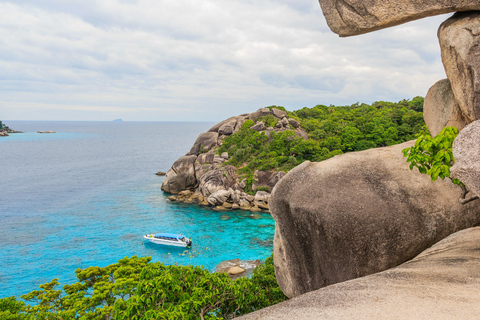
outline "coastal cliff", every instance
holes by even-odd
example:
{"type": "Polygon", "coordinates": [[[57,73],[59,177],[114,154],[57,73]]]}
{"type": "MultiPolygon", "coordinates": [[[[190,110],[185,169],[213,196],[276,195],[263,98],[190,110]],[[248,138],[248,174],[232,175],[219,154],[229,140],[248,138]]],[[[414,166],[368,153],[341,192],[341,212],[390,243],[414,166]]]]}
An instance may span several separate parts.
{"type": "Polygon", "coordinates": [[[286,174],[282,171],[270,170],[255,170],[252,178],[240,173],[236,166],[229,164],[232,157],[229,152],[222,149],[226,139],[240,132],[255,134],[263,140],[271,138],[274,134],[283,134],[292,135],[300,139],[309,139],[306,131],[302,129],[298,121],[289,117],[286,111],[273,107],[260,109],[255,112],[232,117],[217,124],[204,133],[200,134],[188,153],[177,160],[166,174],[161,189],[166,192],[174,194],[168,198],[172,201],[192,203],[208,206],[214,206],[216,210],[239,209],[255,212],[268,211],[269,207],[270,192],[279,180],[286,174]]]}

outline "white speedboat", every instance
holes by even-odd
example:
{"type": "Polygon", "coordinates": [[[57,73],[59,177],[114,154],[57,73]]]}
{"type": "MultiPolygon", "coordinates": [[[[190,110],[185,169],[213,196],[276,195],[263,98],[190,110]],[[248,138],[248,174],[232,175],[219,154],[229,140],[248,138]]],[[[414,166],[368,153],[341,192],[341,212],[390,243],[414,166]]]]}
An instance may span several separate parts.
{"type": "Polygon", "coordinates": [[[186,247],[191,246],[192,242],[190,238],[188,238],[184,235],[180,234],[162,233],[158,233],[156,234],[148,234],[143,237],[145,239],[155,244],[169,245],[171,246],[186,247]]]}

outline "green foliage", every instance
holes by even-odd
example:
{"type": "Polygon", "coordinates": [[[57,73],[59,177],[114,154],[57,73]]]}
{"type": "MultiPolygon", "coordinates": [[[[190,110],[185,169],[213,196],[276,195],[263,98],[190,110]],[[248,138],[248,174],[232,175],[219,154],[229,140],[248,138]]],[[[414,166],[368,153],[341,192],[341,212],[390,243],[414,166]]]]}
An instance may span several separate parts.
{"type": "MultiPolygon", "coordinates": [[[[416,141],[415,145],[409,148],[402,150],[404,157],[407,157],[407,162],[410,162],[410,168],[412,171],[415,166],[419,171],[421,173],[430,175],[431,179],[435,182],[439,176],[442,180],[450,176],[450,169],[454,162],[454,158],[452,152],[452,145],[454,140],[458,134],[458,130],[454,127],[446,127],[438,135],[433,138],[428,132],[422,132],[416,141]]],[[[455,184],[462,184],[458,179],[452,179],[455,184]]]]}
{"type": "Polygon", "coordinates": [[[257,121],[263,121],[265,125],[265,127],[276,127],[274,126],[278,123],[278,119],[273,115],[269,115],[265,116],[262,116],[257,119],[257,121]]]}
{"type": "MultiPolygon", "coordinates": [[[[251,120],[247,120],[240,131],[225,138],[217,153],[228,152],[231,158],[223,164],[236,166],[242,178],[247,178],[245,192],[252,193],[253,175],[255,170],[273,170],[286,172],[305,161],[321,161],[346,152],[364,150],[372,148],[392,145],[413,139],[424,127],[423,115],[421,111],[423,107],[423,97],[415,97],[412,101],[404,100],[397,103],[379,101],[370,105],[357,103],[350,106],[332,106],[318,105],[312,108],[305,108],[292,112],[287,112],[289,118],[293,118],[299,121],[303,129],[308,133],[309,139],[305,140],[291,131],[272,132],[268,135],[263,132],[257,132],[249,128],[255,123],[251,120]]],[[[267,127],[274,127],[278,120],[272,114],[257,119],[265,123],[267,127]]]]}
{"type": "Polygon", "coordinates": [[[123,259],[104,268],[92,267],[76,271],[78,282],[71,285],[64,285],[63,290],[56,290],[59,285],[58,278],[40,286],[40,290],[33,291],[21,297],[35,304],[29,306],[13,297],[0,299],[0,319],[141,319],[227,319],[254,311],[282,301],[287,300],[276,282],[272,257],[268,258],[264,264],[255,269],[252,277],[232,280],[224,273],[210,273],[202,267],[192,266],[166,266],[160,263],[150,263],[150,257],[141,258],[133,257],[123,259]]]}

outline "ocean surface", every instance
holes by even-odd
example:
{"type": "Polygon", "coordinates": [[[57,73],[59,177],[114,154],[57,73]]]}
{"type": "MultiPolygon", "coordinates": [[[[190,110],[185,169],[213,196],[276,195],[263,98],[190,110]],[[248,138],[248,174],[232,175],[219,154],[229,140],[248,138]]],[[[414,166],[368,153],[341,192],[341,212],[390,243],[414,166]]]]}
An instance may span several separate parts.
{"type": "Polygon", "coordinates": [[[0,167],[0,297],[19,296],[37,289],[39,285],[58,277],[61,285],[76,282],[75,269],[93,266],[105,267],[127,256],[151,256],[153,260],[167,264],[202,265],[212,272],[220,261],[238,258],[245,260],[264,259],[271,255],[273,247],[274,222],[269,214],[252,214],[240,211],[220,212],[192,205],[170,203],[160,188],[164,177],[154,175],[158,171],[167,171],[175,160],[189,151],[198,134],[207,131],[214,123],[124,122],[45,122],[3,121],[12,128],[26,133],[0,137],[0,152],[2,156],[0,167]],[[143,241],[144,234],[162,231],[184,234],[192,238],[194,244],[191,249],[154,245],[143,241]],[[38,134],[38,130],[54,130],[55,134],[38,134]]]}

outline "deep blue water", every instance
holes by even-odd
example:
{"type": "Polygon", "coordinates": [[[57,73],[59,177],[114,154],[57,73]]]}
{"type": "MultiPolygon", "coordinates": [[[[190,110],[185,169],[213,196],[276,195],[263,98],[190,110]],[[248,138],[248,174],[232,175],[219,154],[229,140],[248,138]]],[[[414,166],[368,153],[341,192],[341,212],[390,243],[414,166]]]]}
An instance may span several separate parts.
{"type": "Polygon", "coordinates": [[[246,260],[263,259],[271,255],[275,221],[267,214],[251,215],[245,212],[236,211],[221,213],[197,206],[170,203],[160,188],[163,178],[155,175],[156,171],[167,171],[173,162],[188,151],[199,133],[206,131],[214,124],[209,123],[123,122],[37,122],[3,121],[12,128],[27,132],[0,138],[0,152],[2,159],[0,166],[0,297],[25,294],[54,278],[59,278],[62,285],[75,282],[75,269],[96,266],[104,267],[126,256],[151,256],[153,260],[171,264],[177,262],[182,265],[203,265],[212,272],[220,261],[237,258],[246,260]],[[191,237],[194,243],[188,254],[181,255],[185,249],[153,245],[143,242],[142,235],[158,231],[181,232],[191,237]],[[55,130],[56,134],[37,134],[36,130],[55,130]]]}

